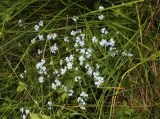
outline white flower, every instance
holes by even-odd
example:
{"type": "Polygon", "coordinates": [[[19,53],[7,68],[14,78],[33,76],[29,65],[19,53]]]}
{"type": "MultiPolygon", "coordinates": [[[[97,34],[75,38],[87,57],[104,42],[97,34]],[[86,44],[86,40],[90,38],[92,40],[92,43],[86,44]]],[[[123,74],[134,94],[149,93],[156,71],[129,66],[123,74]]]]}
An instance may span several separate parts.
{"type": "Polygon", "coordinates": [[[105,16],[102,14],[98,16],[99,21],[100,20],[104,20],[105,16]]]}
{"type": "Polygon", "coordinates": [[[98,64],[96,64],[96,68],[99,69],[100,67],[100,65],[98,64]]]}
{"type": "Polygon", "coordinates": [[[111,38],[110,41],[110,46],[112,46],[112,48],[115,44],[115,42],[113,38],[111,38]]]}
{"type": "Polygon", "coordinates": [[[87,73],[89,76],[92,76],[93,70],[91,67],[89,67],[87,73]]]}
{"type": "Polygon", "coordinates": [[[37,41],[36,40],[34,37],[31,41],[32,45],[33,44],[37,41]]]}
{"type": "Polygon", "coordinates": [[[80,18],[77,16],[73,16],[72,19],[74,22],[78,22],[76,21],[80,18]]]}
{"type": "Polygon", "coordinates": [[[75,48],[78,47],[78,43],[75,43],[74,46],[75,48]]]}
{"type": "Polygon", "coordinates": [[[96,43],[97,41],[97,39],[94,35],[92,38],[92,43],[96,43]]]}
{"type": "Polygon", "coordinates": [[[77,103],[78,102],[80,107],[82,110],[86,110],[87,109],[83,106],[87,104],[86,103],[84,99],[83,98],[85,97],[78,97],[77,99],[77,103]]]}
{"type": "Polygon", "coordinates": [[[56,79],[55,81],[55,85],[58,86],[62,85],[61,84],[61,82],[60,81],[56,79]]]}
{"type": "Polygon", "coordinates": [[[73,90],[69,90],[68,92],[68,96],[73,96],[74,91],[73,90]]]}
{"type": "Polygon", "coordinates": [[[22,22],[21,18],[20,20],[19,18],[18,24],[21,24],[22,22]]]}
{"type": "Polygon", "coordinates": [[[94,72],[93,75],[96,80],[98,76],[99,78],[99,72],[94,72]]]}
{"type": "Polygon", "coordinates": [[[51,40],[52,36],[53,35],[49,34],[47,36],[47,40],[51,40]]]}
{"type": "Polygon", "coordinates": [[[74,57],[74,55],[70,55],[69,58],[70,61],[73,61],[74,57]]]}
{"type": "Polygon", "coordinates": [[[77,100],[80,104],[81,103],[84,101],[81,97],[78,97],[77,100]]]}
{"type": "Polygon", "coordinates": [[[26,119],[26,115],[23,114],[22,117],[22,119],[26,119]]]}
{"type": "Polygon", "coordinates": [[[39,82],[42,83],[44,82],[44,77],[42,76],[39,77],[39,82]]]}
{"type": "Polygon", "coordinates": [[[67,87],[64,85],[62,85],[63,90],[66,92],[67,92],[67,87]]]}
{"type": "Polygon", "coordinates": [[[73,63],[69,62],[67,64],[67,68],[70,69],[74,68],[73,67],[73,63]]]}
{"type": "Polygon", "coordinates": [[[52,36],[53,41],[57,36],[57,33],[53,33],[52,36]]]}
{"type": "Polygon", "coordinates": [[[85,69],[88,69],[90,66],[91,65],[87,64],[85,65],[85,69]]]}
{"type": "Polygon", "coordinates": [[[54,90],[56,90],[56,86],[53,82],[51,88],[54,90]]]}
{"type": "Polygon", "coordinates": [[[56,42],[54,45],[50,47],[51,54],[52,53],[56,53],[56,52],[58,49],[56,42]]]}
{"type": "Polygon", "coordinates": [[[84,48],[82,49],[80,49],[80,53],[83,54],[85,54],[85,50],[87,49],[84,48]]]}
{"type": "Polygon", "coordinates": [[[75,82],[77,82],[81,80],[81,77],[80,76],[76,76],[75,78],[75,82]]]}
{"type": "Polygon", "coordinates": [[[63,68],[61,68],[60,72],[61,70],[61,75],[65,74],[66,70],[67,72],[67,67],[63,68]]]}
{"type": "Polygon", "coordinates": [[[101,31],[102,34],[108,34],[108,30],[107,32],[106,28],[102,28],[101,31]]]}
{"type": "Polygon", "coordinates": [[[103,77],[97,77],[97,79],[95,79],[95,84],[98,88],[99,87],[104,83],[104,81],[103,77]]]}
{"type": "Polygon", "coordinates": [[[43,26],[43,21],[41,19],[39,22],[39,26],[43,27],[41,26],[43,26]]]}
{"type": "Polygon", "coordinates": [[[22,108],[19,110],[23,113],[24,112],[24,108],[22,108]]]}
{"type": "Polygon", "coordinates": [[[104,46],[106,45],[107,41],[104,39],[102,39],[100,43],[99,44],[99,45],[104,46]]]}
{"type": "Polygon", "coordinates": [[[43,51],[39,49],[38,50],[38,54],[41,54],[43,51]]]}
{"type": "Polygon", "coordinates": [[[69,42],[69,38],[68,37],[64,37],[64,41],[67,42],[69,42]]]}
{"type": "Polygon", "coordinates": [[[87,109],[85,107],[80,105],[80,109],[85,110],[87,109]]]}
{"type": "Polygon", "coordinates": [[[102,32],[104,34],[106,30],[106,28],[102,28],[101,30],[101,34],[102,32]]]}
{"type": "Polygon", "coordinates": [[[83,30],[79,29],[78,28],[77,33],[82,33],[82,31],[83,30]]]}
{"type": "Polygon", "coordinates": [[[27,109],[25,111],[26,115],[28,115],[30,111],[27,109]]]}
{"type": "Polygon", "coordinates": [[[83,47],[85,43],[83,42],[85,41],[80,41],[79,43],[81,47],[83,47]]]}
{"type": "Polygon", "coordinates": [[[25,78],[24,77],[23,75],[25,74],[21,73],[20,76],[21,78],[25,78]]]}
{"type": "Polygon", "coordinates": [[[75,36],[77,33],[77,31],[72,30],[70,34],[73,36],[75,36]]]}
{"type": "Polygon", "coordinates": [[[49,100],[47,104],[49,104],[47,105],[51,107],[52,106],[52,102],[50,101],[49,100]]]}
{"type": "Polygon", "coordinates": [[[129,58],[130,57],[133,57],[133,54],[132,53],[128,53],[129,58]]]}
{"type": "Polygon", "coordinates": [[[18,21],[19,26],[22,27],[23,25],[23,23],[21,19],[18,21]]]}
{"type": "Polygon", "coordinates": [[[39,30],[39,26],[37,25],[34,26],[35,31],[38,31],[39,30]]]}
{"type": "Polygon", "coordinates": [[[83,92],[79,95],[82,97],[88,97],[88,94],[85,92],[83,92]]]}
{"type": "Polygon", "coordinates": [[[39,40],[43,41],[44,39],[43,34],[38,36],[39,38],[39,40]]]}
{"type": "Polygon", "coordinates": [[[82,66],[85,59],[83,55],[82,54],[79,58],[80,64],[82,66]]]}
{"type": "Polygon", "coordinates": [[[99,6],[99,8],[98,8],[100,12],[105,8],[103,6],[99,6]]]}
{"type": "Polygon", "coordinates": [[[86,53],[85,51],[86,57],[88,60],[91,56],[93,49],[89,48],[88,47],[86,53]]]}
{"type": "Polygon", "coordinates": [[[133,56],[133,54],[128,52],[126,50],[122,52],[122,56],[126,56],[131,57],[133,56]]]}
{"type": "Polygon", "coordinates": [[[81,37],[84,41],[85,35],[85,34],[80,34],[81,37]]]}
{"type": "Polygon", "coordinates": [[[54,39],[58,36],[57,35],[56,33],[51,33],[53,34],[48,34],[47,36],[47,40],[52,40],[50,39],[56,40],[54,39]]]}
{"type": "Polygon", "coordinates": [[[116,30],[116,34],[119,34],[118,30],[117,32],[116,30]]]}

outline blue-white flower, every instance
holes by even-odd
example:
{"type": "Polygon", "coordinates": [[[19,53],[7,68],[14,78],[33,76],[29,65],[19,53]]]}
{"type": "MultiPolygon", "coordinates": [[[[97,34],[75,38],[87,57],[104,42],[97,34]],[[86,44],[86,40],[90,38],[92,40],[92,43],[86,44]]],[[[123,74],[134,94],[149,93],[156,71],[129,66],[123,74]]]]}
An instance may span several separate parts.
{"type": "Polygon", "coordinates": [[[99,6],[99,8],[98,8],[100,12],[105,8],[103,6],[99,6]]]}
{"type": "Polygon", "coordinates": [[[34,26],[35,31],[38,31],[40,27],[37,25],[34,26]]]}
{"type": "Polygon", "coordinates": [[[54,45],[50,47],[51,54],[52,53],[56,54],[55,53],[57,52],[58,48],[56,42],[54,45]]]}
{"type": "Polygon", "coordinates": [[[43,34],[39,35],[38,36],[40,41],[43,41],[44,39],[43,34]]]}
{"type": "Polygon", "coordinates": [[[43,21],[41,19],[39,22],[39,26],[43,27],[41,26],[43,26],[43,21]]]}
{"type": "Polygon", "coordinates": [[[92,38],[92,43],[96,43],[97,41],[97,39],[94,35],[92,38]]]}
{"type": "Polygon", "coordinates": [[[72,19],[74,22],[78,22],[76,21],[80,18],[77,16],[73,16],[72,19]]]}
{"type": "Polygon", "coordinates": [[[74,91],[73,90],[69,90],[68,92],[68,96],[73,96],[74,91]]]}
{"type": "Polygon", "coordinates": [[[102,14],[98,16],[99,21],[100,20],[104,20],[105,18],[106,17],[102,14]]]}
{"type": "Polygon", "coordinates": [[[39,77],[39,82],[42,83],[44,82],[44,77],[42,76],[39,77]]]}

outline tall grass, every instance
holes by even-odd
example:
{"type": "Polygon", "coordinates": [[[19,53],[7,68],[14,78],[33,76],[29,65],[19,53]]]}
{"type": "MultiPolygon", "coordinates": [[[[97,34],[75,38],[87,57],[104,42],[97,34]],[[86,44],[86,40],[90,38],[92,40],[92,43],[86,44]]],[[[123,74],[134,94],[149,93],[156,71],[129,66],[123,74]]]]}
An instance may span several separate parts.
{"type": "Polygon", "coordinates": [[[160,8],[159,0],[155,1],[145,0],[147,1],[139,0],[115,0],[111,1],[107,0],[48,0],[0,0],[0,24],[1,28],[0,33],[0,111],[0,118],[5,119],[15,119],[19,118],[38,119],[99,119],[143,119],[160,118],[160,105],[159,100],[160,96],[159,59],[160,55],[159,48],[159,20],[160,8]]]}

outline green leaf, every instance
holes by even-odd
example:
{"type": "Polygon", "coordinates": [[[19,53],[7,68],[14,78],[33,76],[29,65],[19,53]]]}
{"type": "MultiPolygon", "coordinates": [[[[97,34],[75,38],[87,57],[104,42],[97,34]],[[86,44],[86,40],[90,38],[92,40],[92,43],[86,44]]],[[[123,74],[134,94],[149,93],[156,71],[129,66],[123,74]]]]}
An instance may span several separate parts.
{"type": "Polygon", "coordinates": [[[130,115],[135,112],[134,111],[133,109],[126,109],[125,112],[126,115],[130,115]]]}
{"type": "Polygon", "coordinates": [[[31,113],[30,115],[30,119],[51,119],[49,116],[45,115],[37,114],[31,113]]]}
{"type": "Polygon", "coordinates": [[[64,92],[61,97],[62,101],[64,102],[65,99],[68,98],[68,94],[65,92],[64,92]]]}
{"type": "Polygon", "coordinates": [[[17,88],[17,92],[19,93],[25,90],[26,86],[26,84],[21,82],[19,82],[19,84],[17,88]]]}

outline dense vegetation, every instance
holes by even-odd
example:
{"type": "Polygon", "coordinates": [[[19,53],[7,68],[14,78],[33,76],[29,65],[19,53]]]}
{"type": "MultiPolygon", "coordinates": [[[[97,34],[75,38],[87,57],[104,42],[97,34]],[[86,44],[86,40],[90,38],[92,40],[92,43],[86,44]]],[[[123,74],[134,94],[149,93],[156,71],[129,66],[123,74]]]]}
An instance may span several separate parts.
{"type": "Polygon", "coordinates": [[[71,0],[0,0],[0,7],[0,83],[0,119],[91,119],[160,119],[160,70],[159,61],[160,53],[159,49],[160,45],[160,0],[71,0]]]}

